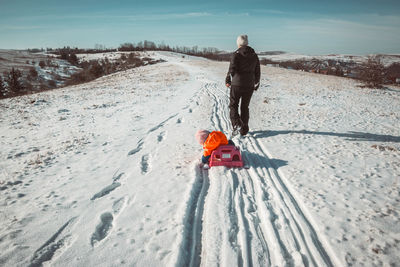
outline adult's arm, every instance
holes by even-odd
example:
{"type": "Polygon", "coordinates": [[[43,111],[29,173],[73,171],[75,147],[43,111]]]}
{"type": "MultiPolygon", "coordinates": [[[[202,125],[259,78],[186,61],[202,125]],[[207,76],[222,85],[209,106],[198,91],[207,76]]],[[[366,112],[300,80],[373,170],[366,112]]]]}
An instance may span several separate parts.
{"type": "Polygon", "coordinates": [[[260,64],[258,56],[256,54],[256,61],[255,76],[255,83],[258,84],[259,84],[260,80],[260,64]]]}
{"type": "Polygon", "coordinates": [[[237,67],[236,64],[236,52],[234,52],[231,57],[230,63],[228,71],[226,78],[225,83],[230,85],[231,83],[231,76],[232,78],[234,74],[237,67]]]}
{"type": "Polygon", "coordinates": [[[254,90],[257,91],[260,85],[260,64],[258,56],[256,54],[256,59],[255,76],[255,81],[254,90]]]}

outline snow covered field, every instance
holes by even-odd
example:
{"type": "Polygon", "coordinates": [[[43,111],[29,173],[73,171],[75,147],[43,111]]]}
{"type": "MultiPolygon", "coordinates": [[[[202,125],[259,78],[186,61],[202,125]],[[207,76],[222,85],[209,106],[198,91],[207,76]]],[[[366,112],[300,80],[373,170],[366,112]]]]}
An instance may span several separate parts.
{"type": "Polygon", "coordinates": [[[220,130],[229,134],[228,89],[223,85],[228,64],[166,52],[155,55],[168,62],[128,70],[103,77],[89,83],[38,94],[0,100],[0,171],[0,266],[9,266],[269,266],[396,266],[400,260],[400,89],[395,87],[384,90],[359,89],[354,80],[275,68],[262,67],[261,87],[253,96],[250,107],[250,135],[232,138],[242,150],[250,169],[230,169],[216,167],[206,171],[199,168],[201,147],[193,137],[197,129],[220,130]]]}
{"type": "MultiPolygon", "coordinates": [[[[264,58],[278,62],[286,61],[303,60],[309,61],[315,59],[322,61],[332,60],[336,61],[345,62],[353,62],[359,64],[366,62],[368,58],[368,55],[349,55],[343,54],[321,55],[305,55],[293,53],[281,53],[283,54],[271,55],[260,55],[260,59],[264,58]]],[[[383,54],[379,56],[383,66],[387,67],[394,63],[400,63],[400,55],[396,54],[392,55],[383,54]]]]}
{"type": "Polygon", "coordinates": [[[156,54],[152,52],[145,52],[137,51],[135,52],[109,52],[99,53],[81,54],[77,54],[77,58],[78,57],[80,62],[85,61],[89,61],[96,60],[98,61],[107,58],[110,62],[114,62],[120,59],[122,55],[128,56],[132,53],[136,55],[141,58],[154,56],[156,54]]]}

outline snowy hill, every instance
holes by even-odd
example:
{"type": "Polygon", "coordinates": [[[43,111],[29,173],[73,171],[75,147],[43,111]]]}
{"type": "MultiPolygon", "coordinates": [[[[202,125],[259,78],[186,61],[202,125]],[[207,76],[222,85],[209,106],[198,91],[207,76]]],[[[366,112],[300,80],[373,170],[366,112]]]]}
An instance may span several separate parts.
{"type": "Polygon", "coordinates": [[[1,176],[0,266],[9,266],[196,266],[323,266],[396,265],[400,260],[400,210],[400,88],[394,87],[384,91],[360,89],[354,80],[263,66],[261,87],[253,96],[250,106],[250,135],[232,138],[240,147],[251,169],[230,169],[216,167],[206,171],[199,168],[201,149],[193,137],[197,129],[219,130],[231,133],[228,106],[229,92],[223,82],[229,64],[164,52],[155,56],[168,62],[128,70],[103,77],[89,83],[38,94],[0,100],[1,176]]]}

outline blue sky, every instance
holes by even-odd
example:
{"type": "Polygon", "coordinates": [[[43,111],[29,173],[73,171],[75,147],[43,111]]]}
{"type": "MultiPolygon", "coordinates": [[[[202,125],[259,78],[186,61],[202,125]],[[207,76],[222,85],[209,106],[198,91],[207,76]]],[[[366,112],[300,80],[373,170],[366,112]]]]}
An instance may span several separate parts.
{"type": "Polygon", "coordinates": [[[379,0],[284,1],[247,1],[243,0],[219,1],[215,0],[191,1],[144,0],[140,1],[92,1],[20,0],[8,1],[0,0],[0,48],[11,48],[15,49],[39,47],[60,47],[65,45],[92,48],[98,43],[110,47],[118,47],[121,43],[148,40],[158,43],[164,42],[169,45],[211,47],[229,51],[234,50],[236,37],[240,34],[249,34],[249,45],[259,51],[280,50],[298,53],[315,54],[345,53],[350,54],[385,53],[400,53],[400,0],[379,0]]]}

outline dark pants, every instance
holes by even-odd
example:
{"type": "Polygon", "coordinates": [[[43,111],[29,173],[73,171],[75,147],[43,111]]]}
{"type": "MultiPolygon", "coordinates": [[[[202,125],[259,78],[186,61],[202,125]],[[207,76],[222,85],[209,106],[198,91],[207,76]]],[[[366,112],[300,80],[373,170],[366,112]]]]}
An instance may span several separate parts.
{"type": "Polygon", "coordinates": [[[249,105],[253,92],[253,88],[246,88],[234,86],[231,86],[230,95],[230,106],[229,104],[230,112],[230,117],[233,128],[238,125],[247,133],[248,129],[249,113],[249,105]],[[240,100],[241,100],[240,109],[240,116],[238,110],[240,100]],[[239,124],[241,119],[242,125],[239,124]]]}

